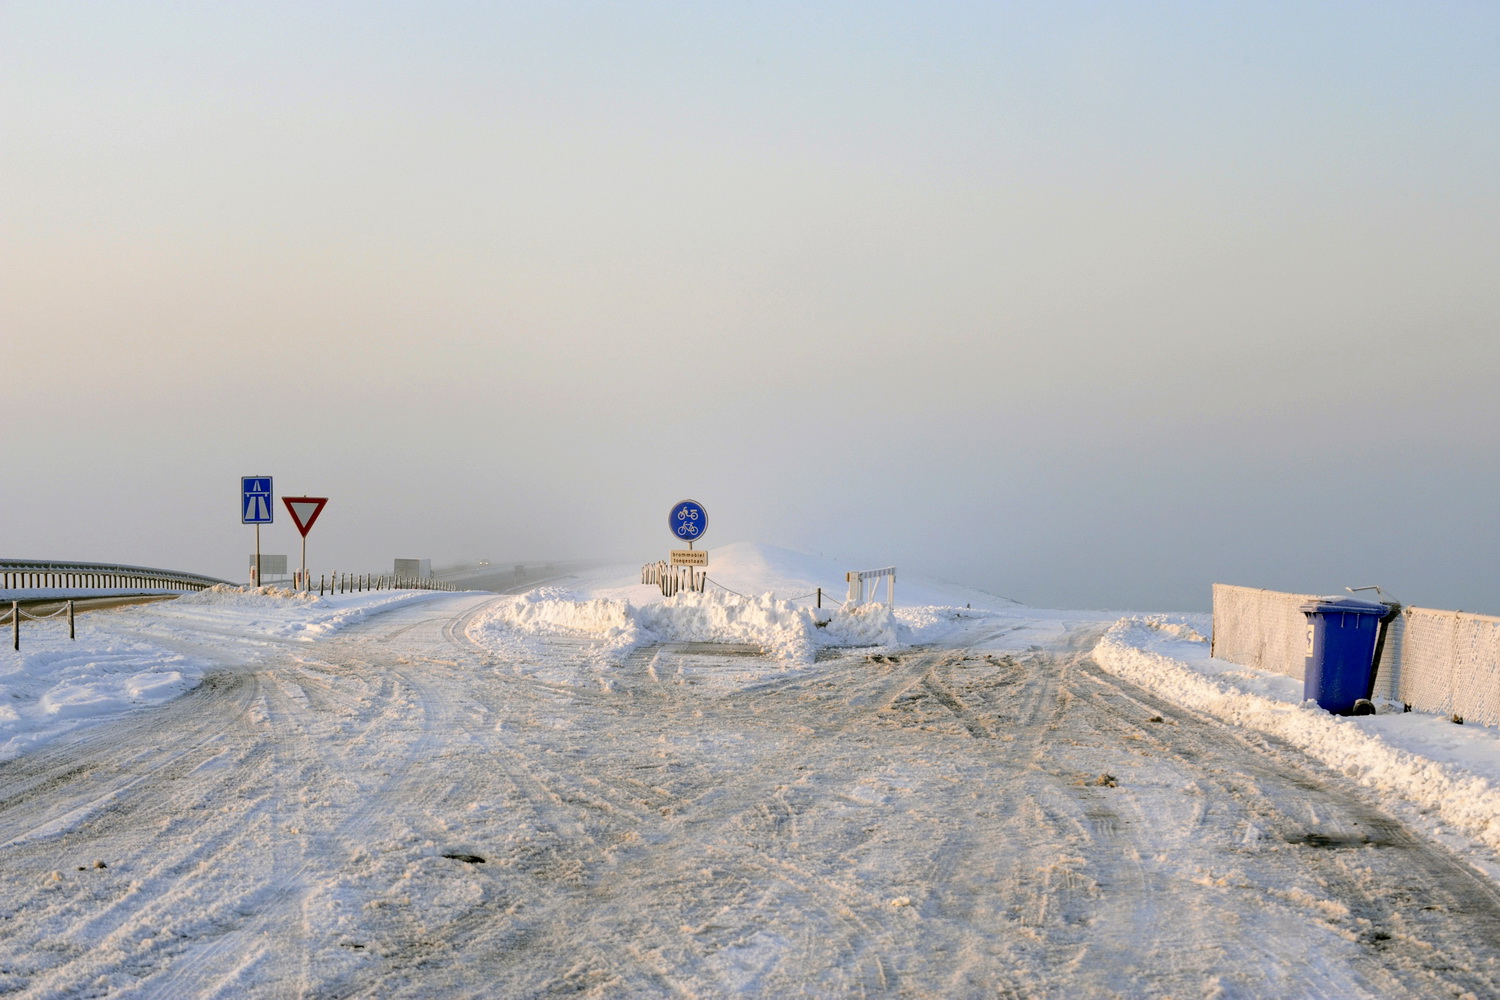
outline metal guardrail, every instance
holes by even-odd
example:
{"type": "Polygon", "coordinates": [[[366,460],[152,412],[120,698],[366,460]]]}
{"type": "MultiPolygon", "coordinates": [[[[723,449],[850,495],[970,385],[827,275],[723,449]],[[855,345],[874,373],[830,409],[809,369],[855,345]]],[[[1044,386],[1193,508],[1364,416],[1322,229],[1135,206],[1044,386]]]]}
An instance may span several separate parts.
{"type": "Polygon", "coordinates": [[[0,589],[64,588],[83,589],[117,589],[128,588],[197,591],[223,584],[234,585],[228,581],[201,575],[146,567],[76,562],[15,560],[0,560],[0,589]]]}

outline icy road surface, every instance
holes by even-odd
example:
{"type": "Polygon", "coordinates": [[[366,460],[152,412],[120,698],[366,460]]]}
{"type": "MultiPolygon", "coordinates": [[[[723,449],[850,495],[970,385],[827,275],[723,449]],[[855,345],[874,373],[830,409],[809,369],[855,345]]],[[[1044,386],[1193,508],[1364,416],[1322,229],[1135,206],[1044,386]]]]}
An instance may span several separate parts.
{"type": "Polygon", "coordinates": [[[48,744],[0,765],[0,994],[30,997],[531,997],[564,994],[616,997],[1492,997],[1500,994],[1500,899],[1491,884],[1368,804],[1351,784],[1289,749],[1175,708],[1099,671],[1086,658],[1103,625],[977,618],[959,643],[873,658],[856,652],[789,669],[740,647],[642,646],[618,666],[600,667],[591,639],[535,638],[528,656],[504,658],[473,645],[464,627],[492,599],[466,594],[393,609],[317,643],[293,643],[254,666],[220,670],[184,697],[48,744]]]}

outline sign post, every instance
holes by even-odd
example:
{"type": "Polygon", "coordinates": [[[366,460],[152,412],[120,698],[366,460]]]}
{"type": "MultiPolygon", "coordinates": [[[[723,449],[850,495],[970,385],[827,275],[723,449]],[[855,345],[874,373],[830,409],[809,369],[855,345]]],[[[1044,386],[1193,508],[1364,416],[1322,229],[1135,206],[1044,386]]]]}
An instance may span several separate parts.
{"type": "Polygon", "coordinates": [[[242,477],[242,523],[256,525],[256,555],[254,571],[256,587],[260,586],[261,568],[260,525],[273,523],[273,479],[269,476],[242,477]]]}
{"type": "Polygon", "coordinates": [[[684,568],[686,575],[686,584],[691,591],[701,592],[706,582],[707,552],[694,550],[692,545],[706,533],[707,525],[706,509],[695,500],[683,500],[672,507],[669,513],[669,527],[674,537],[687,542],[687,550],[674,549],[670,552],[672,573],[662,575],[661,580],[664,596],[673,596],[682,584],[684,568]],[[692,567],[704,567],[704,572],[700,574],[692,567]]]}
{"type": "Polygon", "coordinates": [[[308,590],[308,577],[306,561],[306,536],[326,504],[329,498],[307,497],[282,497],[283,501],[302,537],[302,549],[301,568],[299,576],[302,590],[308,590]]]}

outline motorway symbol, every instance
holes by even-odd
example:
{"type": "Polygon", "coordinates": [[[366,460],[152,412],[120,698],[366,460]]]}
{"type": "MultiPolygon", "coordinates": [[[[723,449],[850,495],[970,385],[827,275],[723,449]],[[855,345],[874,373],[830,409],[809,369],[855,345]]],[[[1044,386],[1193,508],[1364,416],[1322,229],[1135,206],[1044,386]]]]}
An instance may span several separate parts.
{"type": "Polygon", "coordinates": [[[303,497],[283,497],[283,501],[300,533],[305,538],[311,528],[327,502],[329,498],[303,497]]]}
{"type": "Polygon", "coordinates": [[[701,538],[706,531],[707,525],[706,511],[702,505],[692,500],[684,500],[674,506],[669,515],[669,526],[675,537],[691,542],[701,538]]]}
{"type": "Polygon", "coordinates": [[[243,494],[242,505],[242,524],[273,524],[273,492],[272,477],[266,476],[242,477],[243,494]]]}

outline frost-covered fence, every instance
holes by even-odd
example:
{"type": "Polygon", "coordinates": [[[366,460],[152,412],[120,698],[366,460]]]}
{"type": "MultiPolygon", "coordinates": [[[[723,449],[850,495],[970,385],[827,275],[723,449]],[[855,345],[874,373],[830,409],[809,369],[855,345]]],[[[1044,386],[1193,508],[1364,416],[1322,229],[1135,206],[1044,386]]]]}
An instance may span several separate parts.
{"type": "Polygon", "coordinates": [[[142,589],[198,591],[228,582],[196,574],[143,567],[73,562],[12,560],[0,560],[0,589],[142,589]]]}
{"type": "Polygon", "coordinates": [[[10,624],[12,628],[14,650],[20,651],[20,624],[22,620],[43,621],[66,615],[70,639],[76,639],[75,610],[74,601],[68,600],[63,607],[47,615],[32,614],[19,606],[19,602],[12,600],[7,619],[0,619],[0,624],[10,624]]]}
{"type": "Polygon", "coordinates": [[[1453,611],[1413,608],[1404,611],[1400,650],[1394,677],[1395,696],[1415,709],[1453,715],[1488,725],[1500,724],[1500,618],[1453,611]]]}
{"type": "MultiPolygon", "coordinates": [[[[1401,701],[1416,710],[1457,716],[1488,725],[1500,725],[1500,617],[1421,608],[1405,608],[1386,624],[1372,695],[1401,701]]],[[[1308,619],[1298,608],[1314,595],[1293,594],[1214,584],[1212,656],[1297,678],[1303,677],[1308,619]]]]}
{"type": "MultiPolygon", "coordinates": [[[[390,575],[356,574],[343,574],[335,572],[327,577],[329,594],[338,594],[394,589],[404,589],[453,592],[460,589],[457,585],[430,577],[409,577],[390,575]]],[[[320,596],[324,593],[325,577],[320,574],[318,590],[320,596]]]]}
{"type": "Polygon", "coordinates": [[[671,597],[682,591],[701,593],[705,591],[707,580],[707,572],[698,572],[690,567],[669,565],[665,560],[649,563],[642,566],[641,583],[647,585],[659,585],[664,596],[671,597]]]}
{"type": "Polygon", "coordinates": [[[1308,619],[1299,610],[1300,605],[1313,599],[1315,595],[1292,594],[1221,584],[1213,584],[1213,618],[1212,655],[1218,658],[1297,678],[1303,677],[1308,619]]]}

